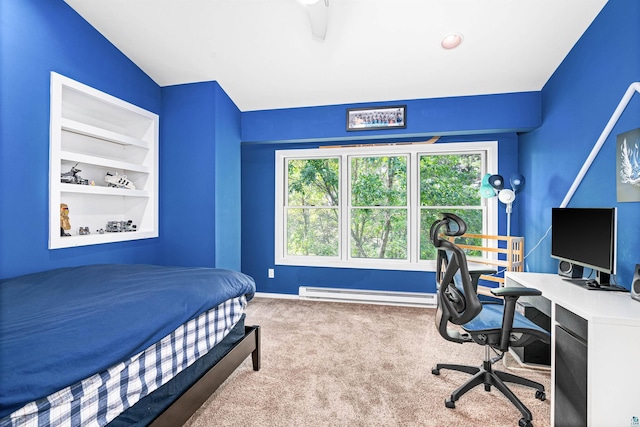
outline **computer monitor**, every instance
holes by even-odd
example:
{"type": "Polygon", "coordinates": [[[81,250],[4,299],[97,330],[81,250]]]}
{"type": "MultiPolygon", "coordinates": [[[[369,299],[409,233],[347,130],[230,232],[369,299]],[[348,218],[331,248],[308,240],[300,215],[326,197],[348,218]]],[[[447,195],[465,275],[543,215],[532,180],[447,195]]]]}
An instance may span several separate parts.
{"type": "Polygon", "coordinates": [[[556,259],[592,269],[596,272],[596,279],[598,285],[610,285],[610,275],[615,274],[616,266],[616,237],[617,228],[616,224],[617,214],[616,208],[552,208],[552,233],[551,256],[556,259]]]}

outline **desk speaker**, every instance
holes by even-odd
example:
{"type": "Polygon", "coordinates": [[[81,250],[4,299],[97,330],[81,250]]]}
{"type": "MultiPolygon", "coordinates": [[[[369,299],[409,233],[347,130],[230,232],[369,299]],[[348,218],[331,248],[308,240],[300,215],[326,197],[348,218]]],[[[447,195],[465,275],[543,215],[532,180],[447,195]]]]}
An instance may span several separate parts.
{"type": "Polygon", "coordinates": [[[634,272],[634,274],[631,286],[631,297],[636,300],[640,301],[640,264],[636,264],[634,272]]]}
{"type": "Polygon", "coordinates": [[[583,274],[583,267],[571,263],[566,261],[560,261],[558,265],[558,274],[563,277],[574,278],[582,278],[583,274]]]}

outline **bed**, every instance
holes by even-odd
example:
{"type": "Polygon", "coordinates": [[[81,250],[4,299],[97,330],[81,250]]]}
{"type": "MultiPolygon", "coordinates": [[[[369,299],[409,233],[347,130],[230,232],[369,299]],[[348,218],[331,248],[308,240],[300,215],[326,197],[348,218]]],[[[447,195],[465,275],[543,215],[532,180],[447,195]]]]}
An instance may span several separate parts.
{"type": "Polygon", "coordinates": [[[102,264],[58,269],[0,281],[0,426],[50,425],[55,426],[126,426],[134,425],[175,426],[183,424],[245,359],[251,354],[254,371],[260,368],[260,327],[244,325],[244,309],[256,290],[253,279],[241,273],[222,269],[141,265],[102,264]]]}

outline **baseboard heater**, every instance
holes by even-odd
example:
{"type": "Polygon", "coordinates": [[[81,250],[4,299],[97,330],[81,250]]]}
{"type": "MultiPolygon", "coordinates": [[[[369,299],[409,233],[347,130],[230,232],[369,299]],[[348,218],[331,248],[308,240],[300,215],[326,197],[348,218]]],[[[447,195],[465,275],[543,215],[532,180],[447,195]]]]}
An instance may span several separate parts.
{"type": "Polygon", "coordinates": [[[437,302],[435,294],[411,292],[380,291],[368,290],[346,289],[317,287],[299,286],[299,295],[300,299],[311,300],[362,303],[388,305],[396,305],[422,307],[436,307],[437,302]]]}

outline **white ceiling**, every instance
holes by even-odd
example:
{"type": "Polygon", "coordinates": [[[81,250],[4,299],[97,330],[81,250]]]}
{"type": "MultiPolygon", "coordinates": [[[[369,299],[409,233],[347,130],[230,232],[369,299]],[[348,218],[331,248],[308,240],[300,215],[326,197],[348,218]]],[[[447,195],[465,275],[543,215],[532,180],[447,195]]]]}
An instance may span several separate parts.
{"type": "Polygon", "coordinates": [[[313,40],[305,6],[296,0],[64,0],[161,86],[216,80],[242,111],[515,92],[540,90],[608,0],[329,0],[327,36],[324,42],[313,40]],[[462,33],[465,41],[456,49],[448,51],[439,46],[443,37],[452,32],[462,33]]]}

